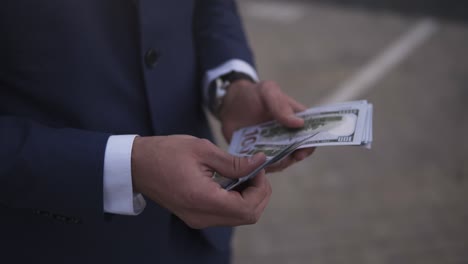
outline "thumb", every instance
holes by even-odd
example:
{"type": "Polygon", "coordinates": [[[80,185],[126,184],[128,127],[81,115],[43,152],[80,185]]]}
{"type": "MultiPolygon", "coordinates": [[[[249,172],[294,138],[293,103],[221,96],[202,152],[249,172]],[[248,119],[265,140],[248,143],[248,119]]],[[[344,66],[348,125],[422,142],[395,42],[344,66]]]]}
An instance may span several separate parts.
{"type": "Polygon", "coordinates": [[[245,176],[254,170],[261,165],[266,161],[266,156],[262,153],[258,153],[253,156],[249,157],[240,157],[234,156],[224,152],[223,152],[215,158],[213,158],[208,160],[207,165],[220,174],[225,177],[233,179],[240,178],[245,176]]]}
{"type": "Polygon", "coordinates": [[[291,100],[288,96],[280,92],[272,93],[266,102],[268,107],[269,108],[274,119],[276,119],[278,122],[287,127],[296,128],[302,127],[304,124],[304,120],[301,118],[295,115],[295,109],[299,109],[299,105],[297,105],[295,101],[291,100]]]}

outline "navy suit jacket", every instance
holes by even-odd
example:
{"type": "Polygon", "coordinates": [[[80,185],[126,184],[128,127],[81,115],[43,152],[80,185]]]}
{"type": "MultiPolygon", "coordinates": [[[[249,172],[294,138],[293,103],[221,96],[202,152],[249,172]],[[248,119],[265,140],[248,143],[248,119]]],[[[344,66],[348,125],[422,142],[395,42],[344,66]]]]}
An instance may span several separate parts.
{"type": "Polygon", "coordinates": [[[185,263],[224,263],[229,259],[230,228],[212,228],[201,231],[191,229],[165,209],[151,202],[140,216],[106,216],[103,212],[103,158],[108,137],[113,134],[165,135],[174,134],[189,134],[199,137],[212,138],[201,105],[201,78],[206,71],[234,57],[253,63],[251,54],[246,42],[235,4],[232,0],[138,0],[0,0],[0,243],[1,261],[48,263],[185,263]]]}

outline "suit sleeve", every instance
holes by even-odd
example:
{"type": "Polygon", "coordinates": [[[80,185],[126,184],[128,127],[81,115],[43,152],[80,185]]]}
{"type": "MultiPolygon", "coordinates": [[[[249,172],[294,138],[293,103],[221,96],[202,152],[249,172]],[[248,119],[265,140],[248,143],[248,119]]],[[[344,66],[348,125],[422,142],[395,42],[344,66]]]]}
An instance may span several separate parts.
{"type": "Polygon", "coordinates": [[[194,33],[199,63],[203,73],[220,65],[231,59],[240,59],[254,66],[254,59],[244,32],[241,20],[238,13],[237,6],[234,0],[201,0],[196,2],[194,18],[194,33]]]}
{"type": "Polygon", "coordinates": [[[109,134],[68,128],[52,128],[21,118],[9,116],[0,116],[0,203],[13,208],[43,210],[65,215],[79,217],[92,214],[102,217],[103,209],[103,162],[106,145],[109,134]]]}

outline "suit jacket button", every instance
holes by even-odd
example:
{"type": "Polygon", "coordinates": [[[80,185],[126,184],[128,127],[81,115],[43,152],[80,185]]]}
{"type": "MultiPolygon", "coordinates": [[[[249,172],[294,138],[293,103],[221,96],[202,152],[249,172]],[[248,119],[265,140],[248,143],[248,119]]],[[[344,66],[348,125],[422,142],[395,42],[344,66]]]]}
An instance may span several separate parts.
{"type": "Polygon", "coordinates": [[[159,59],[160,55],[160,53],[155,50],[151,48],[146,53],[144,58],[146,66],[151,69],[152,68],[156,65],[159,59]]]}

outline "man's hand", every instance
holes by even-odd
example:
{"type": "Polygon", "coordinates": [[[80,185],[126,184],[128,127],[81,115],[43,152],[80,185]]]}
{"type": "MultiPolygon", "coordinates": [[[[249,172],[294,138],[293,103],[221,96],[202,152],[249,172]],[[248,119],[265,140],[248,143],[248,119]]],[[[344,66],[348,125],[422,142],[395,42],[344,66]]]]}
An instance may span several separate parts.
{"type": "Polygon", "coordinates": [[[262,154],[258,154],[249,159],[245,158],[234,157],[223,151],[207,140],[183,135],[174,136],[137,137],[134,142],[132,152],[132,174],[134,191],[139,192],[169,210],[180,218],[189,226],[196,229],[214,226],[233,226],[256,223],[268,202],[271,192],[271,187],[263,171],[257,175],[253,181],[242,192],[226,191],[211,179],[214,171],[230,178],[238,178],[246,175],[264,162],[266,157],[262,154]]]}
{"type": "MultiPolygon", "coordinates": [[[[238,80],[231,84],[223,101],[223,105],[220,114],[220,118],[222,125],[222,132],[227,141],[230,142],[233,132],[238,129],[243,127],[257,124],[275,119],[280,123],[288,127],[295,128],[301,128],[304,124],[304,120],[300,118],[296,117],[294,113],[306,110],[306,107],[296,101],[282,92],[278,85],[271,81],[264,81],[257,84],[246,80],[238,80]]],[[[293,154],[284,159],[278,164],[268,167],[267,171],[276,171],[281,170],[293,164],[294,162],[302,160],[313,153],[314,148],[308,148],[295,151],[293,154]]]]}

